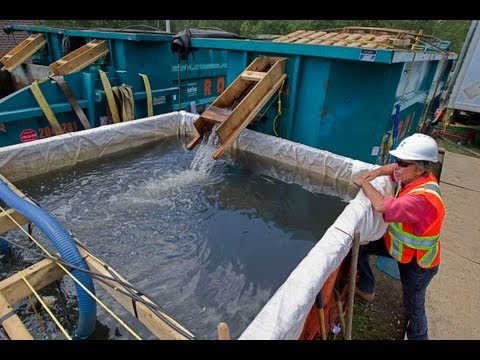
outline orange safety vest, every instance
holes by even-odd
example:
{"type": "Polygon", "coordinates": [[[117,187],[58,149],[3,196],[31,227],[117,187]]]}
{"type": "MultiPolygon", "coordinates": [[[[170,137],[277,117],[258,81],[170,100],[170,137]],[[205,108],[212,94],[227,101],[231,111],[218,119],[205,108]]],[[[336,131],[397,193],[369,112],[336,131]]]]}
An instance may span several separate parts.
{"type": "Polygon", "coordinates": [[[413,194],[426,197],[437,210],[437,217],[433,223],[428,226],[420,236],[414,235],[412,225],[408,223],[390,223],[384,238],[386,243],[386,247],[392,257],[401,263],[409,263],[415,254],[418,265],[423,268],[431,268],[439,264],[441,248],[439,237],[445,214],[445,208],[442,200],[438,181],[431,172],[427,177],[421,177],[406,186],[397,196],[400,197],[409,194],[413,194]]]}

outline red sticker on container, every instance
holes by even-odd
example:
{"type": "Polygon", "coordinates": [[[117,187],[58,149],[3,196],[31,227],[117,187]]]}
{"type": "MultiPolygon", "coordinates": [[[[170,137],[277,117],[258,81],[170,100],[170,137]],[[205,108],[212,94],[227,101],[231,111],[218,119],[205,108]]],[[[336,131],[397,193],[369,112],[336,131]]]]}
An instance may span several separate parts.
{"type": "Polygon", "coordinates": [[[33,141],[38,139],[37,132],[31,129],[23,129],[20,135],[21,142],[28,142],[33,141]]]}

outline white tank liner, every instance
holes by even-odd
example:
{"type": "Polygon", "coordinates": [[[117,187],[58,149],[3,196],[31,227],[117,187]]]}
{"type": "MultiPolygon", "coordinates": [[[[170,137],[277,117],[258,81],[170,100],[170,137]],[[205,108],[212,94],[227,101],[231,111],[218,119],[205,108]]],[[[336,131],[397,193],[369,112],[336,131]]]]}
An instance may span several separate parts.
{"type": "MultiPolygon", "coordinates": [[[[326,181],[322,192],[339,195],[345,200],[350,200],[344,210],[319,241],[293,271],[285,282],[277,291],[241,335],[239,339],[298,339],[307,316],[319,291],[330,274],[339,266],[351,247],[354,233],[360,233],[361,244],[381,238],[386,230],[387,225],[380,214],[373,211],[370,203],[361,190],[358,194],[352,181],[355,176],[377,166],[246,129],[231,148],[271,159],[295,169],[294,175],[290,172],[279,171],[275,174],[270,174],[288,182],[297,182],[300,178],[316,174],[319,178],[334,179],[339,181],[326,181]]],[[[73,165],[159,140],[159,139],[175,135],[190,139],[194,133],[193,121],[199,116],[181,111],[123,123],[105,126],[21,144],[0,148],[0,173],[12,182],[73,165]]],[[[380,177],[371,182],[385,196],[393,193],[391,184],[387,177],[380,177]]]]}

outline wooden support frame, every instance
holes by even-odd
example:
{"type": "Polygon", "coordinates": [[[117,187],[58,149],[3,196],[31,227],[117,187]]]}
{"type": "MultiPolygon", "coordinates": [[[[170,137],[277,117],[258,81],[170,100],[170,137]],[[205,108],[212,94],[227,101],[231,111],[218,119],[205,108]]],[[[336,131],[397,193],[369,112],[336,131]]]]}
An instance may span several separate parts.
{"type": "Polygon", "coordinates": [[[8,316],[3,320],[1,324],[8,336],[13,340],[33,340],[33,338],[23,323],[20,319],[16,314],[7,315],[12,312],[11,306],[0,292],[0,317],[8,316]]]}
{"type": "Polygon", "coordinates": [[[91,64],[98,59],[109,53],[108,42],[105,40],[99,40],[95,39],[81,47],[68,54],[62,58],[49,65],[50,68],[55,75],[66,75],[80,70],[91,64]]]}
{"type": "MultiPolygon", "coordinates": [[[[171,328],[168,324],[156,315],[144,304],[140,302],[135,303],[136,308],[136,312],[141,323],[147,327],[155,336],[162,340],[188,340],[185,336],[171,328]]],[[[116,282],[107,280],[106,282],[112,285],[113,288],[103,283],[99,283],[109,294],[129,312],[135,316],[135,309],[131,297],[128,296],[115,290],[115,288],[121,288],[126,291],[124,287],[116,282]]],[[[105,265],[90,254],[85,250],[79,247],[79,250],[91,271],[99,273],[106,276],[111,276],[105,265]]],[[[193,337],[191,333],[174,319],[161,311],[158,311],[170,322],[193,337]]],[[[109,267],[110,271],[114,272],[119,279],[126,283],[130,283],[125,278],[109,267]]],[[[146,301],[155,304],[155,303],[142,294],[141,298],[146,301]]]]}
{"type": "MultiPolygon", "coordinates": [[[[4,316],[12,311],[12,305],[32,294],[30,289],[19,274],[17,273],[8,278],[0,281],[0,317],[4,316]]],[[[45,259],[21,271],[24,276],[35,289],[40,289],[61,278],[64,274],[63,270],[53,261],[48,259],[45,259]]],[[[17,315],[13,314],[7,318],[1,323],[11,340],[33,340],[33,338],[23,323],[17,315]]]]}
{"type": "MultiPolygon", "coordinates": [[[[163,318],[156,315],[148,306],[141,302],[133,303],[131,297],[116,290],[121,289],[126,293],[128,293],[125,287],[115,281],[106,280],[111,286],[98,282],[106,291],[132,315],[136,314],[139,321],[149,329],[154,335],[163,340],[186,340],[195,336],[172,317],[157,309],[163,318]],[[182,331],[178,331],[171,327],[169,323],[182,331]]],[[[16,273],[0,282],[0,317],[7,315],[12,311],[12,305],[32,294],[32,292],[20,275],[16,273]]],[[[47,258],[21,271],[23,275],[34,289],[38,290],[63,277],[66,272],[54,261],[47,258]]],[[[9,337],[13,340],[33,339],[31,335],[17,315],[13,314],[2,321],[2,325],[9,337]]],[[[112,271],[122,282],[129,283],[126,279],[111,268],[107,266],[87,251],[81,247],[76,246],[91,271],[110,277],[112,271]]],[[[10,225],[17,226],[3,213],[0,217],[0,229],[8,229],[10,225]]],[[[30,201],[25,195],[0,174],[0,178],[18,195],[30,201]]],[[[25,218],[10,208],[9,211],[13,218],[29,222],[25,218]]],[[[153,301],[144,295],[139,295],[144,301],[156,305],[153,301]]]]}
{"type": "Polygon", "coordinates": [[[215,152],[213,158],[218,159],[255,117],[262,108],[273,95],[281,86],[285,80],[287,75],[283,74],[266,94],[261,99],[256,101],[256,105],[254,107],[245,118],[241,117],[246,113],[233,116],[230,118],[229,122],[225,122],[216,130],[222,144],[215,152]]]}
{"type": "Polygon", "coordinates": [[[217,160],[255,117],[262,108],[284,82],[286,78],[285,70],[286,58],[261,56],[255,59],[227,88],[204,112],[193,124],[199,133],[186,147],[191,150],[201,139],[204,135],[212,129],[215,123],[221,123],[216,131],[221,143],[221,144],[213,156],[217,160]]]}
{"type": "Polygon", "coordinates": [[[12,72],[26,60],[46,44],[46,41],[43,34],[37,33],[38,34],[33,34],[21,42],[0,59],[0,62],[6,65],[0,70],[6,70],[12,72]]]}
{"type": "MultiPolygon", "coordinates": [[[[18,227],[11,219],[10,216],[17,222],[22,225],[29,223],[30,221],[24,217],[19,213],[13,209],[7,209],[6,214],[3,212],[0,213],[0,234],[5,233],[18,227]]],[[[18,195],[28,201],[32,201],[27,197],[19,190],[7,179],[2,175],[0,173],[0,179],[4,181],[10,188],[13,191],[18,195]]]]}

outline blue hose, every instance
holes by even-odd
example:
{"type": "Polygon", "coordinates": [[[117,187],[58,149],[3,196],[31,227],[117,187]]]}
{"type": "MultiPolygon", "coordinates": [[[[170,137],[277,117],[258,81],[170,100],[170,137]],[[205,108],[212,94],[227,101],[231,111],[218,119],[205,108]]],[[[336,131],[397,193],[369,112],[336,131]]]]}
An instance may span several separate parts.
{"type": "MultiPolygon", "coordinates": [[[[0,199],[4,201],[9,207],[14,209],[35,224],[51,241],[64,260],[78,267],[89,270],[86,264],[83,260],[72,238],[60,223],[45,211],[34,204],[27,201],[20,197],[11,190],[4,181],[0,180],[0,199]]],[[[85,339],[92,334],[95,329],[96,317],[96,302],[81,286],[74,282],[77,292],[79,311],[79,318],[77,328],[73,336],[74,339],[85,339]]],[[[82,271],[74,268],[71,272],[93,295],[95,292],[93,282],[90,276],[82,271]]]]}

